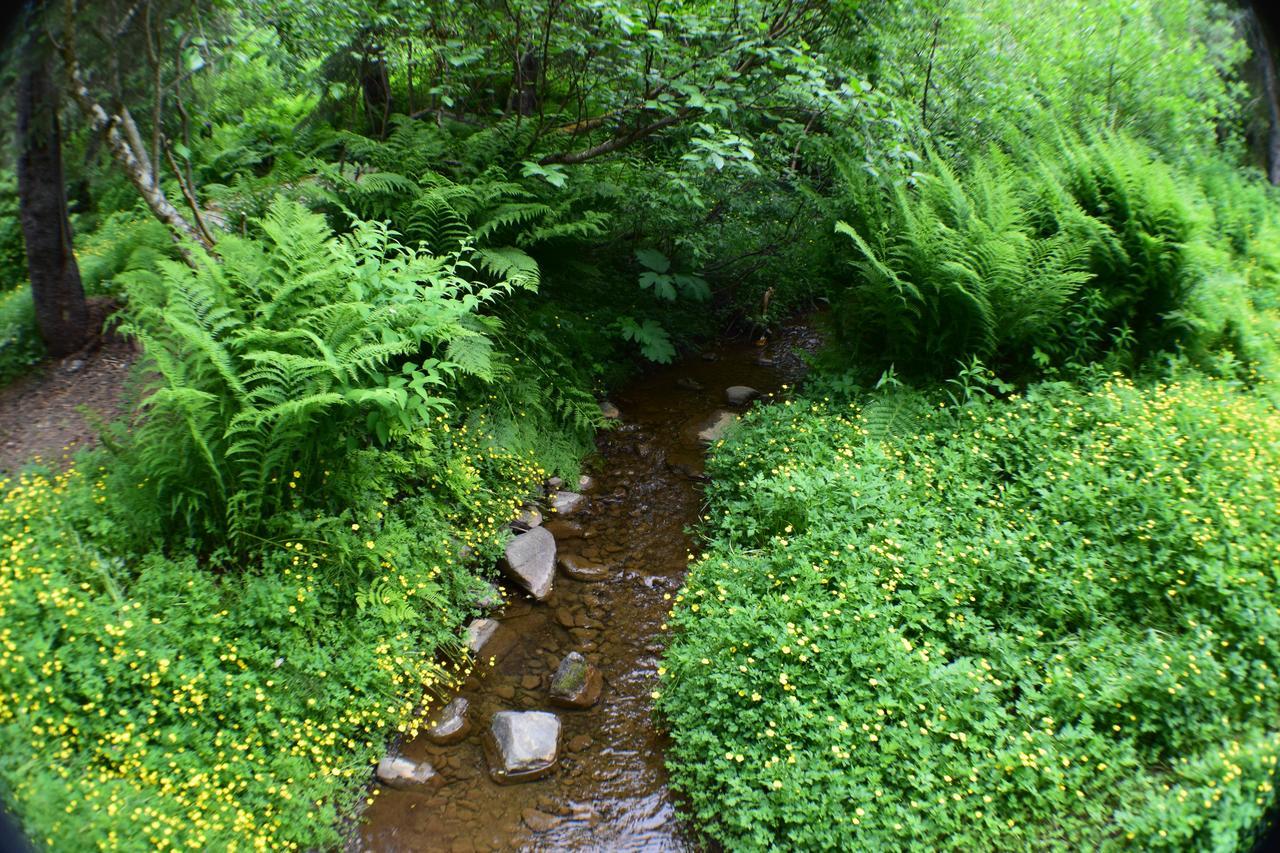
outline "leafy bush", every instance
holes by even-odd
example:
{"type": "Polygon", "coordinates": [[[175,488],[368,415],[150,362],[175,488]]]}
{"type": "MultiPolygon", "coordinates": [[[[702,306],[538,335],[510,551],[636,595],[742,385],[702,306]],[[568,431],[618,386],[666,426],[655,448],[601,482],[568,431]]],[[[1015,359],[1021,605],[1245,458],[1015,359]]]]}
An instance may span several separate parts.
{"type": "Polygon", "coordinates": [[[1280,419],[1272,406],[1225,383],[1190,377],[1148,389],[1115,379],[1090,392],[1062,383],[1034,385],[1025,396],[944,408],[906,391],[864,407],[802,400],[757,411],[713,454],[707,548],[675,602],[660,703],[674,733],[668,766],[694,817],[728,849],[919,849],[1244,848],[1273,801],[1280,737],[1274,714],[1280,656],[1279,518],[1280,419]]]}
{"type": "Polygon", "coordinates": [[[133,551],[131,509],[97,456],[57,475],[39,472],[0,482],[0,745],[0,792],[34,842],[49,849],[331,849],[340,845],[340,821],[351,815],[390,736],[414,736],[424,717],[421,706],[447,695],[467,676],[471,664],[459,651],[459,624],[476,609],[479,582],[456,555],[461,542],[490,559],[502,548],[508,519],[546,472],[489,444],[486,438],[441,422],[432,425],[430,453],[361,453],[342,489],[347,507],[337,515],[288,513],[285,538],[262,542],[238,567],[216,574],[193,555],[133,551]]]}
{"type": "Polygon", "coordinates": [[[0,294],[0,384],[6,383],[20,375],[43,358],[45,350],[36,325],[34,306],[29,285],[25,284],[0,294]]]}
{"type": "Polygon", "coordinates": [[[214,547],[224,543],[241,552],[277,511],[305,504],[309,496],[322,495],[326,471],[343,465],[343,451],[409,434],[449,407],[444,384],[455,375],[489,376],[491,344],[475,317],[479,309],[525,282],[504,279],[493,285],[476,284],[463,277],[470,267],[459,253],[435,257],[398,245],[384,225],[360,223],[351,235],[335,239],[322,217],[281,199],[260,222],[262,238],[226,237],[219,243],[220,263],[203,258],[195,269],[173,261],[160,262],[158,275],[138,271],[128,281],[128,313],[122,329],[142,342],[154,381],[141,403],[140,421],[120,450],[127,464],[122,479],[138,483],[152,498],[151,514],[171,536],[194,536],[214,547]]]}
{"type": "MultiPolygon", "coordinates": [[[[1193,175],[1177,173],[1142,145],[1122,136],[1110,135],[1083,142],[1066,139],[1012,156],[992,148],[960,177],[936,155],[913,187],[877,184],[854,170],[845,169],[845,196],[859,217],[855,226],[840,222],[836,228],[854,241],[856,280],[836,297],[831,320],[840,357],[875,374],[891,366],[909,378],[945,378],[976,357],[1010,378],[1032,377],[1049,367],[1079,368],[1099,361],[1109,368],[1139,369],[1161,353],[1202,349],[1194,303],[1208,276],[1256,266],[1248,259],[1205,251],[1217,223],[1193,175]]],[[[1238,221],[1224,218],[1223,231],[1241,235],[1238,221]]]]}
{"type": "Polygon", "coordinates": [[[893,186],[877,211],[861,214],[876,230],[865,235],[842,221],[836,227],[855,244],[858,281],[838,298],[831,316],[837,342],[852,363],[881,371],[891,365],[910,376],[949,375],[958,361],[976,356],[984,360],[1029,361],[1032,350],[1055,335],[1079,287],[1089,278],[1085,269],[1087,246],[1078,236],[1062,229],[1040,234],[1033,209],[1012,160],[993,150],[962,183],[940,158],[931,158],[932,175],[922,176],[916,189],[893,186]]]}

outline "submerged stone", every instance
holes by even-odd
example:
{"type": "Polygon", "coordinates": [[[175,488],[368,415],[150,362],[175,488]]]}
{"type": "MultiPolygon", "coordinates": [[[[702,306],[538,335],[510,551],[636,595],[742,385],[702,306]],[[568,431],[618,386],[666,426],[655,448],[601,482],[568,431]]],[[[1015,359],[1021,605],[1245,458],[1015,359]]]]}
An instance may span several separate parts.
{"type": "Polygon", "coordinates": [[[602,581],[608,578],[610,573],[608,567],[576,554],[568,553],[559,556],[558,563],[561,570],[567,576],[575,580],[586,583],[593,583],[602,581]]]}

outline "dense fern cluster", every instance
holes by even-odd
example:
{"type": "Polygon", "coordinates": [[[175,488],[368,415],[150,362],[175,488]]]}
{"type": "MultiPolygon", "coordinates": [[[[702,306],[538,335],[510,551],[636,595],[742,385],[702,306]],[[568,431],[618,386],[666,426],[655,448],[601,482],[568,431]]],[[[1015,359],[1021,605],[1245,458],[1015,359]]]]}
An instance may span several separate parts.
{"type": "MultiPolygon", "coordinates": [[[[1079,368],[1098,361],[1115,368],[1137,369],[1161,352],[1200,352],[1213,345],[1202,334],[1212,327],[1214,340],[1237,349],[1224,325],[1248,323],[1257,306],[1216,304],[1232,317],[1197,313],[1214,301],[1206,295],[1216,272],[1238,265],[1227,261],[1257,245],[1240,219],[1224,218],[1221,231],[1231,242],[1215,267],[1207,241],[1216,223],[1193,176],[1176,173],[1141,144],[1118,134],[1085,141],[1066,140],[1014,155],[992,148],[961,175],[936,156],[913,186],[880,184],[850,169],[844,171],[847,197],[856,200],[857,225],[840,222],[836,228],[853,240],[855,279],[836,298],[832,321],[841,353],[872,376],[891,366],[906,377],[950,377],[975,357],[1013,378],[1027,378],[1051,367],[1079,368]]],[[[1254,251],[1246,304],[1275,292],[1275,271],[1262,268],[1270,254],[1254,251]]]]}
{"type": "Polygon", "coordinates": [[[320,492],[330,471],[342,465],[344,451],[411,432],[450,406],[446,384],[457,375],[490,375],[489,341],[478,311],[526,281],[501,276],[495,285],[473,283],[464,253],[435,256],[397,244],[385,225],[361,222],[349,236],[335,238],[323,218],[290,201],[277,201],[260,223],[261,238],[227,237],[219,246],[221,262],[205,257],[193,268],[174,262],[161,263],[156,274],[137,273],[129,280],[129,313],[123,329],[143,343],[152,377],[132,438],[120,446],[131,472],[149,493],[167,531],[242,548],[277,510],[299,505],[320,492]]]}

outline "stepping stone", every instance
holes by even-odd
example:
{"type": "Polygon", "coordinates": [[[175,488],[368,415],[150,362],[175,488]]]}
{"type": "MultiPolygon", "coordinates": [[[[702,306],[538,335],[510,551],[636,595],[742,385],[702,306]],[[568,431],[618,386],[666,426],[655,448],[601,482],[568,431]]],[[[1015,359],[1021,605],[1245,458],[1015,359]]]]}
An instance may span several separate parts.
{"type": "Polygon", "coordinates": [[[507,544],[500,566],[502,571],[539,601],[545,600],[551,593],[554,584],[556,548],[554,536],[541,526],[514,537],[507,544]]]}
{"type": "Polygon", "coordinates": [[[561,726],[559,718],[553,713],[538,711],[500,711],[494,715],[491,722],[489,743],[491,763],[490,772],[495,781],[504,783],[530,781],[543,777],[553,769],[557,761],[561,726]]]}
{"type": "Polygon", "coordinates": [[[562,660],[553,677],[550,688],[550,696],[552,703],[563,707],[579,709],[589,708],[599,700],[603,686],[603,679],[598,669],[592,665],[578,652],[571,652],[562,660]]]}
{"type": "Polygon", "coordinates": [[[401,789],[407,789],[430,785],[434,786],[443,784],[444,780],[428,762],[417,762],[402,756],[386,756],[379,761],[376,771],[378,781],[390,787],[401,789]]]}
{"type": "Polygon", "coordinates": [[[724,438],[737,421],[737,414],[722,410],[713,414],[705,423],[703,427],[698,433],[698,441],[710,445],[724,438]]]}
{"type": "Polygon", "coordinates": [[[469,701],[462,697],[456,697],[439,710],[426,730],[426,735],[431,742],[438,745],[448,745],[462,741],[470,731],[471,725],[468,717],[469,701]]]}
{"type": "Polygon", "coordinates": [[[576,554],[568,553],[559,556],[558,563],[561,570],[567,576],[575,580],[586,583],[594,583],[606,580],[610,574],[609,568],[603,565],[576,554]]]}
{"type": "Polygon", "coordinates": [[[743,406],[760,396],[760,392],[756,389],[749,386],[741,385],[735,385],[726,389],[725,393],[726,401],[730,406],[739,407],[743,406]]]}
{"type": "Polygon", "coordinates": [[[481,618],[472,621],[466,628],[465,638],[466,646],[473,655],[477,655],[494,635],[500,625],[495,619],[481,618]]]}
{"type": "Polygon", "coordinates": [[[550,505],[554,512],[561,516],[568,515],[580,509],[586,501],[585,497],[579,493],[566,491],[554,491],[550,497],[550,505]]]}

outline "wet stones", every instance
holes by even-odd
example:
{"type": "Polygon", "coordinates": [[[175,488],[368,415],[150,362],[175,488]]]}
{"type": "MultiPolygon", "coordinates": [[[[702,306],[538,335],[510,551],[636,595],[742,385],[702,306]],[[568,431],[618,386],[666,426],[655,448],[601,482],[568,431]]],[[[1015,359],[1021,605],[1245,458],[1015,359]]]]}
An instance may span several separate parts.
{"type": "Polygon", "coordinates": [[[551,681],[550,696],[552,703],[567,708],[582,709],[591,707],[599,700],[603,687],[603,679],[598,669],[592,665],[578,652],[571,652],[562,660],[551,681]]]}
{"type": "Polygon", "coordinates": [[[681,377],[676,380],[676,385],[681,388],[689,391],[698,392],[702,391],[704,387],[701,382],[691,377],[681,377]]]}
{"type": "Polygon", "coordinates": [[[579,476],[578,487],[579,492],[589,492],[595,487],[595,480],[591,475],[583,474],[579,476]]]}
{"type": "Polygon", "coordinates": [[[427,738],[436,745],[451,745],[464,739],[470,731],[471,725],[468,717],[469,709],[469,701],[462,697],[457,697],[444,706],[435,716],[426,731],[427,738]]]}
{"type": "Polygon", "coordinates": [[[728,411],[721,410],[714,413],[704,424],[698,433],[698,440],[705,444],[712,444],[724,438],[735,423],[738,417],[733,413],[728,411]]]}
{"type": "Polygon", "coordinates": [[[529,506],[524,506],[517,517],[510,522],[510,526],[515,530],[526,531],[542,525],[543,521],[542,513],[535,507],[529,506]]]}
{"type": "Polygon", "coordinates": [[[581,523],[569,520],[556,518],[546,522],[543,528],[552,534],[557,540],[579,538],[583,537],[587,532],[581,523]]]}
{"type": "Polygon", "coordinates": [[[490,727],[489,749],[491,762],[490,773],[494,780],[503,783],[530,781],[548,774],[557,762],[561,726],[559,718],[553,713],[537,711],[500,711],[493,716],[490,727]]]}
{"type": "Polygon", "coordinates": [[[725,394],[726,402],[731,406],[740,408],[760,396],[760,392],[756,389],[749,386],[741,385],[735,385],[726,389],[725,394]]]}
{"type": "Polygon", "coordinates": [[[522,821],[532,832],[546,832],[553,829],[561,823],[560,817],[535,809],[525,809],[521,815],[522,821]]]}
{"type": "Polygon", "coordinates": [[[501,570],[518,585],[540,601],[545,600],[551,593],[555,578],[556,546],[554,536],[543,527],[536,527],[529,531],[513,537],[508,543],[500,565],[501,570]]]}
{"type": "Polygon", "coordinates": [[[620,412],[617,406],[609,401],[602,401],[599,405],[602,417],[607,420],[616,420],[620,418],[620,412]]]}
{"type": "Polygon", "coordinates": [[[579,555],[570,553],[559,555],[558,563],[560,570],[568,577],[583,583],[594,583],[602,581],[608,578],[610,573],[608,567],[579,555]]]}
{"type": "Polygon", "coordinates": [[[581,493],[557,490],[553,492],[549,498],[551,508],[559,515],[563,516],[568,515],[580,509],[586,503],[586,499],[581,493]]]}
{"type": "Polygon", "coordinates": [[[465,641],[467,647],[473,655],[477,655],[493,636],[500,624],[494,619],[482,618],[472,621],[466,628],[465,641]]]}
{"type": "Polygon", "coordinates": [[[386,756],[379,761],[376,771],[378,781],[390,787],[401,789],[408,789],[426,786],[437,786],[443,783],[443,779],[428,762],[417,762],[402,756],[386,756]]]}

